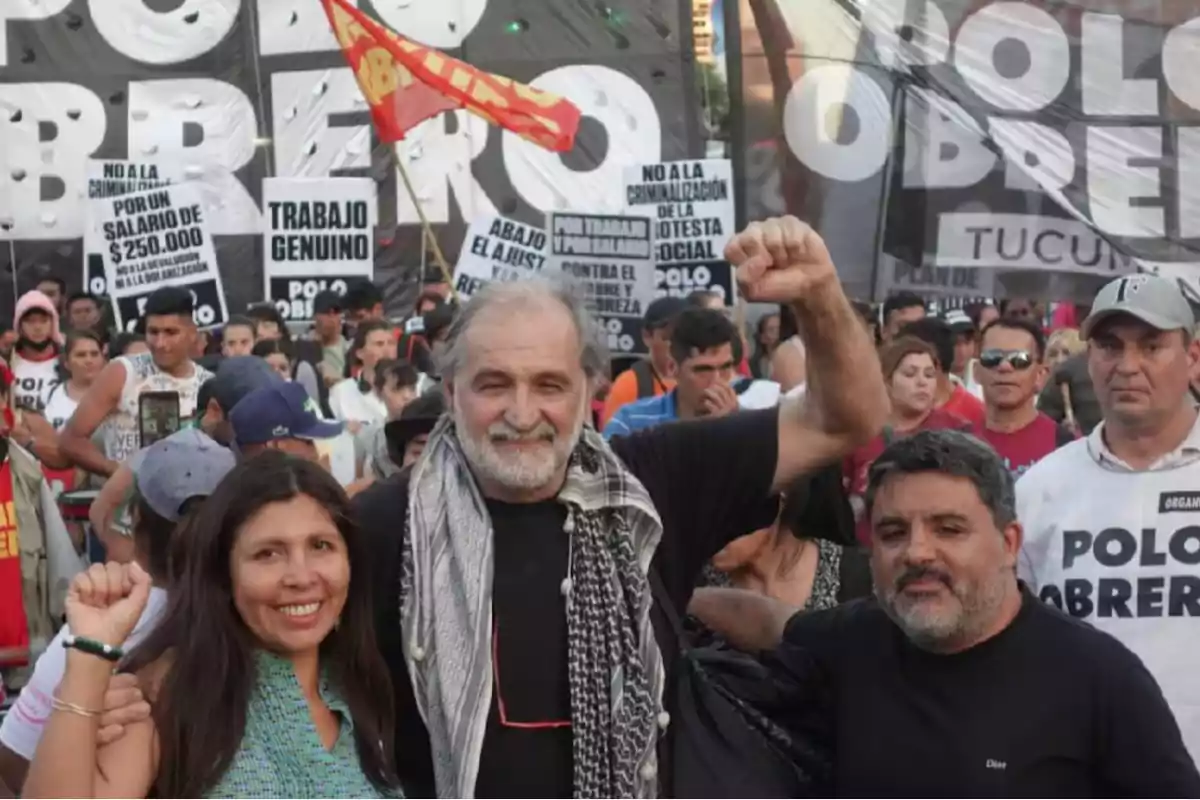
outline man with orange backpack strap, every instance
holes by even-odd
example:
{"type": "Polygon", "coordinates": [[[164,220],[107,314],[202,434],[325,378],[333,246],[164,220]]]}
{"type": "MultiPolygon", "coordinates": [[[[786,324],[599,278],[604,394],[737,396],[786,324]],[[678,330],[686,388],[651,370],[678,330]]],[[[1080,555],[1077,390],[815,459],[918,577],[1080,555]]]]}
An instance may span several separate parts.
{"type": "Polygon", "coordinates": [[[674,367],[670,351],[671,334],[676,317],[690,305],[684,298],[663,297],[655,300],[648,306],[643,320],[641,336],[649,354],[645,359],[641,359],[615,379],[607,396],[600,421],[601,429],[622,406],[639,399],[663,395],[674,387],[673,371],[674,367]]]}

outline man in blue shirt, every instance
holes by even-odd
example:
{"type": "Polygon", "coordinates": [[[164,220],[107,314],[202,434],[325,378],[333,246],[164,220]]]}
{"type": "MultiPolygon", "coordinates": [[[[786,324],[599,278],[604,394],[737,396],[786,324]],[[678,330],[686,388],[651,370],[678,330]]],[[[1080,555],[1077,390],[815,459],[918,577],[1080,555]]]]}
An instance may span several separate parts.
{"type": "Polygon", "coordinates": [[[731,384],[736,377],[738,332],[733,322],[723,313],[714,309],[690,308],[678,314],[671,338],[671,354],[676,363],[676,387],[669,392],[660,396],[641,399],[621,407],[613,416],[603,430],[605,438],[624,435],[668,421],[726,414],[738,409],[738,395],[731,384]]]}

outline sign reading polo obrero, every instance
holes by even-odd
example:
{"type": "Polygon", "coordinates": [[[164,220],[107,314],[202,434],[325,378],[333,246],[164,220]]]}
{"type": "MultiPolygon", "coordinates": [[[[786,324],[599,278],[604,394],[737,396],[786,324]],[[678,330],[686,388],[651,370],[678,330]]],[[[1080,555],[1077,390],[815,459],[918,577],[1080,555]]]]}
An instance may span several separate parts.
{"type": "Polygon", "coordinates": [[[327,288],[343,294],[352,279],[372,279],[374,272],[374,230],[376,222],[376,187],[373,180],[365,178],[304,179],[270,178],[264,181],[265,228],[263,246],[265,294],[287,321],[304,321],[312,319],[312,299],[327,288]]]}
{"type": "MultiPolygon", "coordinates": [[[[8,260],[11,239],[21,265],[46,258],[74,288],[82,279],[88,158],[154,164],[174,182],[199,182],[231,309],[263,300],[263,233],[270,221],[262,186],[268,177],[317,179],[371,176],[378,188],[375,275],[389,301],[399,305],[412,288],[423,251],[419,215],[372,120],[353,68],[346,60],[320,0],[195,0],[153,3],[141,0],[0,0],[0,269],[8,260]]],[[[654,23],[633,12],[617,38],[597,7],[563,16],[560,3],[499,0],[352,3],[386,27],[426,48],[420,59],[466,54],[472,68],[498,77],[474,77],[480,94],[497,91],[507,100],[523,90],[505,85],[505,79],[572,101],[607,144],[588,159],[566,158],[460,107],[436,115],[408,130],[395,146],[444,253],[459,253],[466,229],[475,219],[499,214],[536,225],[550,210],[620,210],[621,173],[629,162],[684,158],[698,140],[698,93],[680,90],[692,80],[691,37],[679,34],[690,21],[690,2],[656,0],[654,23]],[[506,29],[517,18],[526,23],[516,34],[506,29]]],[[[0,281],[0,305],[10,301],[8,281],[0,281]]],[[[446,67],[440,73],[450,81],[466,73],[446,67]]]]}
{"type": "Polygon", "coordinates": [[[1089,298],[1105,280],[1140,268],[1172,272],[1200,300],[1200,183],[1190,178],[1198,169],[1200,102],[1196,81],[1195,32],[1200,24],[1200,3],[1114,0],[804,0],[804,12],[765,43],[754,25],[742,25],[745,140],[760,145],[734,149],[750,216],[788,212],[802,214],[822,232],[851,291],[863,296],[916,287],[923,293],[1054,292],[1047,299],[1089,298]],[[894,260],[915,269],[944,268],[953,272],[903,272],[890,267],[894,260]],[[781,76],[768,62],[773,57],[799,68],[781,76]],[[967,277],[972,269],[992,272],[983,280],[967,277]]]}

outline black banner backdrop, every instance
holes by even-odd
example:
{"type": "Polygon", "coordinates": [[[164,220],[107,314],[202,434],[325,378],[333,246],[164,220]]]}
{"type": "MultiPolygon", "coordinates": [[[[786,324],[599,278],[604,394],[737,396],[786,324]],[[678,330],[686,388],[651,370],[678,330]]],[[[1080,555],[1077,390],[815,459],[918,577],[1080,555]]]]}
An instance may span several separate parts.
{"type": "MultiPolygon", "coordinates": [[[[384,151],[371,134],[365,106],[331,35],[319,0],[43,0],[39,3],[0,3],[0,241],[0,307],[12,307],[13,268],[9,244],[15,250],[18,291],[26,291],[45,273],[65,278],[73,289],[82,284],[81,242],[86,158],[171,162],[205,187],[231,314],[262,297],[261,182],[264,177],[371,176],[379,185],[376,274],[394,312],[402,312],[415,287],[424,247],[416,214],[384,151]]],[[[491,71],[565,95],[580,105],[585,117],[573,152],[550,154],[462,112],[448,113],[414,131],[399,149],[444,250],[453,261],[471,216],[496,212],[539,225],[548,211],[620,211],[623,167],[630,163],[696,157],[702,148],[700,118],[693,86],[691,10],[686,0],[562,0],[540,4],[517,0],[464,0],[394,4],[359,0],[358,6],[400,32],[491,71]]]]}
{"type": "Polygon", "coordinates": [[[1022,295],[1082,299],[1112,275],[1140,268],[1174,276],[1200,301],[1200,187],[1194,179],[1200,157],[1200,77],[1193,67],[1200,52],[1200,3],[1127,0],[812,0],[800,7],[771,0],[741,0],[743,130],[735,147],[746,210],[750,219],[789,210],[814,222],[826,237],[847,283],[858,296],[878,296],[906,287],[931,295],[1022,295]]]}

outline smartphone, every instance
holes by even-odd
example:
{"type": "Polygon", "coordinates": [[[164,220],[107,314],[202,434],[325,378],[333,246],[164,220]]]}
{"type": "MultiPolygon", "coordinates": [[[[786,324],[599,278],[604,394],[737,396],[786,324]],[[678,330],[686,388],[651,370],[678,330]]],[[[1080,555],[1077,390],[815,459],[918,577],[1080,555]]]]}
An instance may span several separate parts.
{"type": "Polygon", "coordinates": [[[139,396],[139,448],[145,448],[171,435],[181,429],[181,418],[180,397],[178,392],[164,391],[166,392],[145,392],[139,396]]]}

